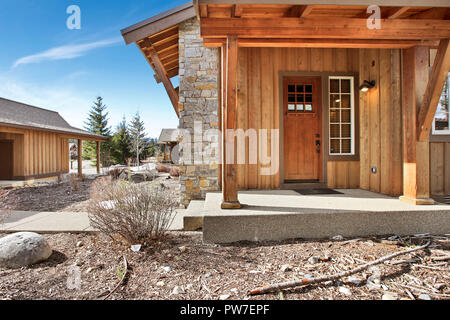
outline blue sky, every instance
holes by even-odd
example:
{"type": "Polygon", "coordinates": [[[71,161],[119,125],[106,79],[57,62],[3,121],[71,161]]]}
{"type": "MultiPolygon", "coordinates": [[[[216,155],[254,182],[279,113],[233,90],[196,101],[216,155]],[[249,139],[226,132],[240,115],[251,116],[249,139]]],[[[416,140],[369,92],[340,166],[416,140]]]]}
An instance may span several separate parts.
{"type": "MultiPolygon", "coordinates": [[[[93,101],[100,95],[108,107],[110,124],[114,129],[124,115],[129,120],[138,110],[145,122],[148,135],[152,137],[159,137],[160,130],[165,127],[177,127],[178,120],[162,84],[157,84],[153,77],[153,71],[134,43],[126,46],[120,34],[120,30],[140,21],[187,2],[187,0],[128,0],[0,0],[0,97],[6,98],[57,111],[73,126],[82,127],[93,101]],[[69,30],[65,24],[70,15],[65,10],[71,5],[78,5],[81,10],[81,30],[69,30]]],[[[179,85],[174,77],[174,86],[179,85]]]]}

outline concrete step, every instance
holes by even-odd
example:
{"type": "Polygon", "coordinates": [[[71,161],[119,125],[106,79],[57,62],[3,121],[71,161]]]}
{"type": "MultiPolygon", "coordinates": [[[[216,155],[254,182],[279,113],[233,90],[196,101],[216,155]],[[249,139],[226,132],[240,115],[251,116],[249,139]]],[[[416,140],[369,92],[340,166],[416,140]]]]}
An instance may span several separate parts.
{"type": "Polygon", "coordinates": [[[184,223],[183,221],[185,231],[195,231],[201,229],[203,225],[203,220],[205,201],[201,200],[192,200],[189,205],[184,215],[184,223]]]}

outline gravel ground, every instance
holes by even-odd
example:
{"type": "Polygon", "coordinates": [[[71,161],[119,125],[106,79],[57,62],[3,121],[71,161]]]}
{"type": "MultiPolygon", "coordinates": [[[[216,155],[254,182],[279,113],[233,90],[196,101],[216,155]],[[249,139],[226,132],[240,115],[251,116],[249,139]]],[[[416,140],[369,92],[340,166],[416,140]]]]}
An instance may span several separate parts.
{"type": "Polygon", "coordinates": [[[119,269],[123,264],[123,255],[127,258],[129,270],[124,282],[108,299],[306,299],[382,299],[383,295],[401,299],[418,299],[421,293],[433,299],[450,299],[450,272],[448,260],[442,260],[442,256],[449,255],[449,240],[445,237],[437,238],[430,249],[397,258],[394,261],[416,259],[413,263],[395,265],[384,264],[340,281],[302,287],[278,293],[249,297],[248,292],[256,287],[273,283],[297,279],[306,275],[318,276],[343,271],[403,249],[410,245],[423,243],[426,239],[420,238],[391,241],[378,238],[362,239],[355,241],[308,241],[298,240],[281,242],[243,243],[224,246],[202,244],[200,233],[177,232],[169,234],[166,240],[157,246],[143,248],[138,252],[134,252],[127,247],[113,243],[103,235],[54,234],[46,236],[54,252],[48,261],[31,267],[14,270],[0,269],[0,299],[101,299],[119,284],[119,269]],[[81,284],[79,288],[69,289],[73,276],[79,269],[81,284]],[[371,275],[374,282],[366,281],[371,275]],[[382,274],[377,281],[376,273],[382,274]]]}
{"type": "MultiPolygon", "coordinates": [[[[55,182],[41,183],[34,186],[30,186],[5,190],[0,190],[4,194],[0,194],[0,210],[36,211],[47,212],[57,212],[61,211],[70,212],[83,212],[87,210],[88,201],[90,197],[91,186],[96,176],[89,176],[86,180],[80,181],[78,190],[75,189],[72,183],[68,182],[59,183],[55,182]]],[[[179,196],[179,183],[178,178],[168,178],[170,174],[164,173],[155,179],[155,183],[162,183],[167,187],[175,191],[175,196],[179,196]]]]}

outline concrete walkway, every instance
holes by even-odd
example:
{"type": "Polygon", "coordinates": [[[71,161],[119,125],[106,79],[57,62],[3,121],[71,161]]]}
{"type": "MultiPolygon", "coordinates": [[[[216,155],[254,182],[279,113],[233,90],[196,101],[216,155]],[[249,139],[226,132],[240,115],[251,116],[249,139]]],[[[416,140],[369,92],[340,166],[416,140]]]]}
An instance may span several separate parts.
{"type": "MultiPolygon", "coordinates": [[[[28,231],[28,232],[47,233],[94,233],[98,231],[91,227],[89,221],[88,214],[84,212],[43,212],[21,211],[10,211],[8,216],[2,224],[0,224],[0,232],[10,233],[28,231]]],[[[182,230],[183,228],[183,219],[186,210],[182,209],[178,209],[173,222],[170,228],[171,231],[182,230]]]]}

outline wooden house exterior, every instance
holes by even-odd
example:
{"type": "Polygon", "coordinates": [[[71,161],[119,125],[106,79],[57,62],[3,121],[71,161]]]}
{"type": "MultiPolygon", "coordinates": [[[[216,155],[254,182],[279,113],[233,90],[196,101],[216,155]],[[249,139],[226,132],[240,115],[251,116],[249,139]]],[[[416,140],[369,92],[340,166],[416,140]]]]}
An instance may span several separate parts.
{"type": "Polygon", "coordinates": [[[197,0],[130,27],[122,31],[126,43],[136,43],[154,70],[156,80],[163,82],[183,129],[204,102],[203,114],[209,114],[212,100],[217,99],[216,122],[208,118],[207,125],[221,130],[220,164],[209,174],[217,174],[217,185],[204,180],[205,165],[185,165],[185,193],[200,197],[210,190],[221,189],[223,193],[223,208],[239,208],[238,190],[253,189],[280,189],[304,183],[332,188],[359,188],[393,196],[414,204],[432,204],[431,194],[450,194],[450,134],[433,135],[433,121],[445,81],[450,70],[450,4],[444,0],[377,1],[351,0],[335,1],[197,0]],[[226,129],[257,130],[266,129],[268,133],[261,144],[261,135],[257,136],[257,154],[264,154],[277,164],[278,170],[269,175],[262,173],[268,165],[261,161],[251,163],[254,150],[249,137],[245,149],[244,164],[235,161],[238,157],[227,142],[236,139],[233,135],[227,136],[226,129]],[[216,87],[200,79],[209,74],[217,75],[216,87]],[[174,89],[170,78],[179,75],[180,89],[174,89]],[[197,25],[199,37],[192,36],[186,29],[197,25]],[[202,61],[217,65],[203,68],[202,61]],[[231,164],[227,155],[231,151],[234,158],[231,164]],[[191,87],[199,88],[199,99],[191,87]],[[372,20],[378,12],[381,19],[372,20]],[[189,48],[188,39],[195,39],[189,48]]]}
{"type": "Polygon", "coordinates": [[[71,127],[58,113],[9,100],[0,98],[0,180],[33,180],[54,177],[69,172],[69,139],[78,139],[80,146],[82,140],[89,140],[101,142],[105,138],[77,128],[71,127]]]}

